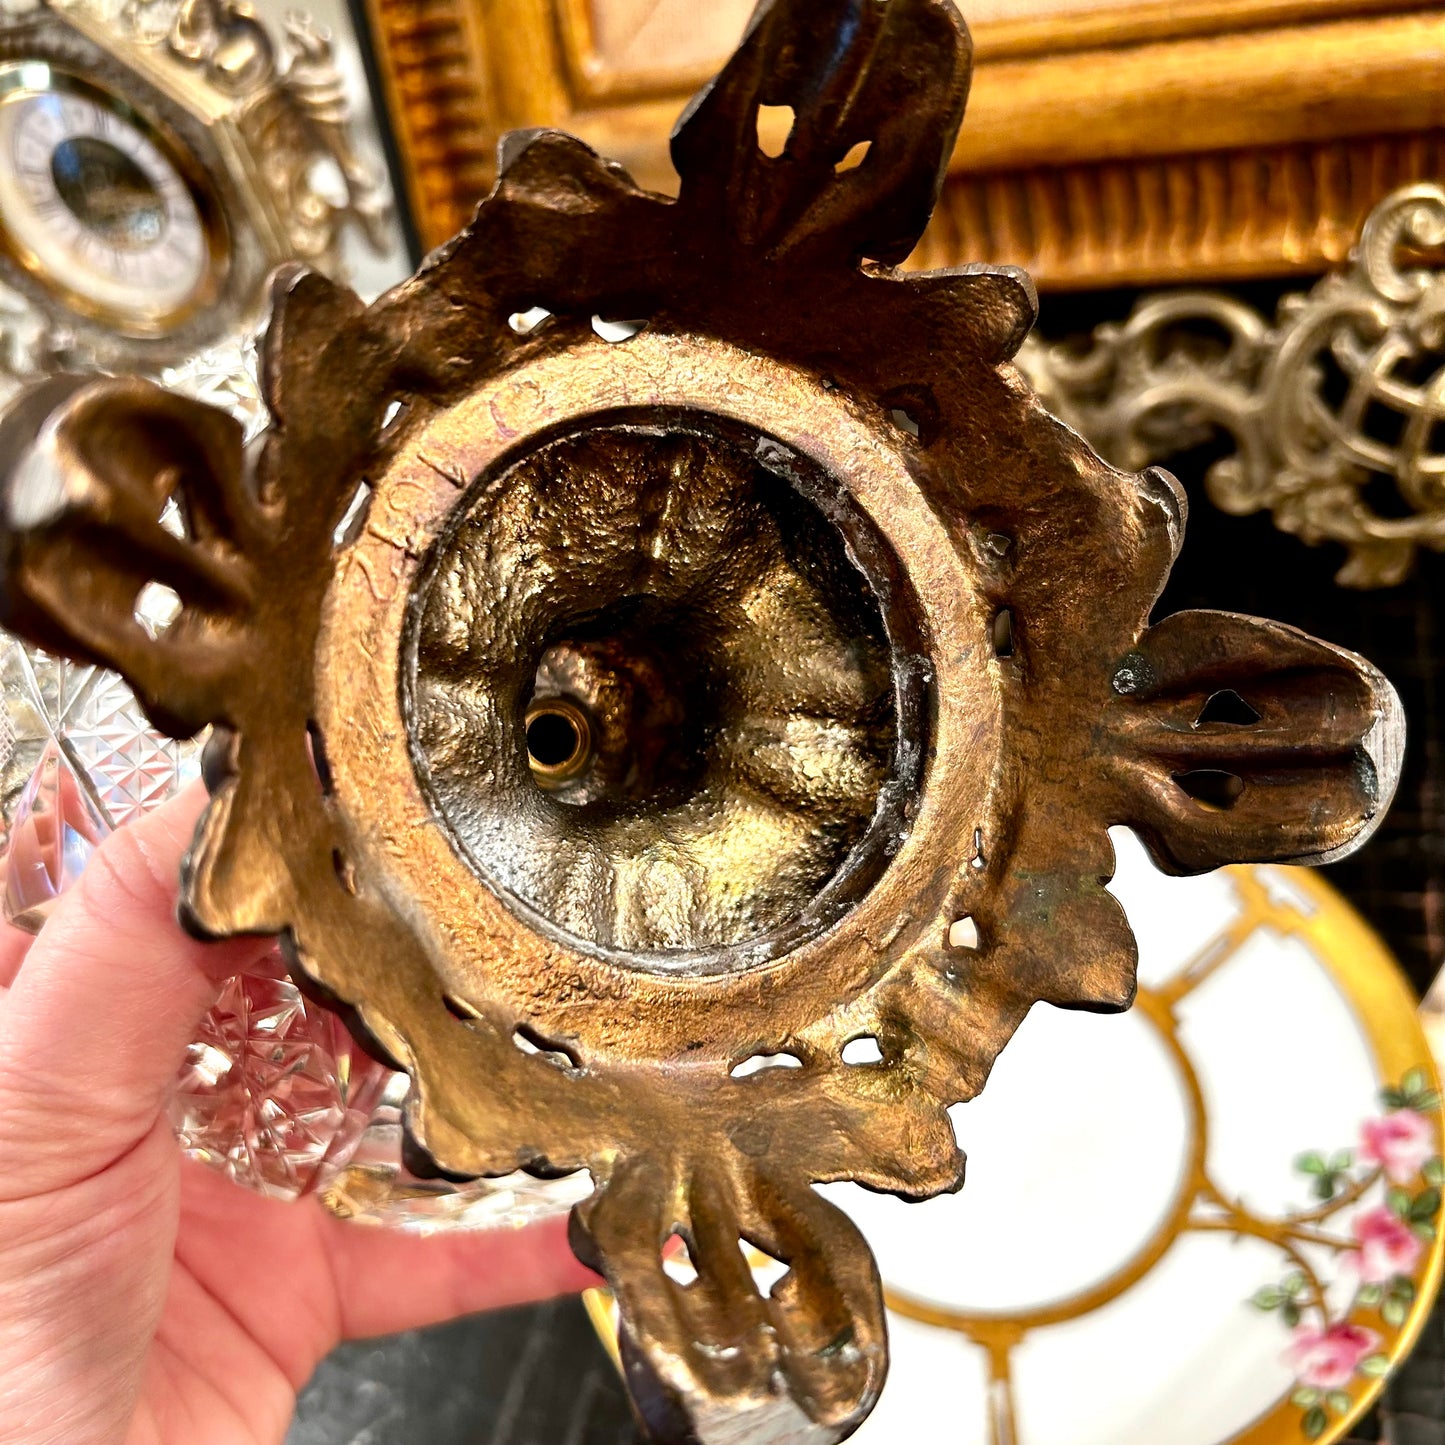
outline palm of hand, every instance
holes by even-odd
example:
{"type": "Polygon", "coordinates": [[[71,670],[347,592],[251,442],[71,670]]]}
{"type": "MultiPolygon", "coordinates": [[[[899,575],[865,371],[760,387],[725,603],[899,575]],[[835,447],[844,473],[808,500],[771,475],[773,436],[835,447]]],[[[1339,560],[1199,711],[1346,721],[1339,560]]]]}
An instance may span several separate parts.
{"type": "Polygon", "coordinates": [[[268,946],[255,940],[204,946],[184,938],[173,921],[177,865],[201,799],[193,793],[109,839],[75,890],[64,898],[36,943],[0,927],[0,1441],[8,1445],[275,1445],[284,1438],[298,1391],[324,1354],[341,1339],[407,1328],[583,1286],[592,1277],[570,1258],[561,1219],[515,1232],[419,1236],[341,1223],[310,1200],[287,1204],[250,1193],[179,1155],[164,1110],[177,1061],[222,978],[237,971],[268,946]]]}

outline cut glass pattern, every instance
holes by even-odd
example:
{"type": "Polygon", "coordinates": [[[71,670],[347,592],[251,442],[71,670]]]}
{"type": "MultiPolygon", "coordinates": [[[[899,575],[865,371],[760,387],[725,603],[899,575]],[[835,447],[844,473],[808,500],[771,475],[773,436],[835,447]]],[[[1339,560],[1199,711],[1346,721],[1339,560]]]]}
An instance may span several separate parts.
{"type": "MultiPolygon", "coordinates": [[[[336,1016],[304,997],[275,952],[258,967],[226,982],[180,1067],[170,1113],[183,1149],[248,1187],[281,1199],[316,1193],[339,1216],[429,1229],[514,1224],[565,1208],[591,1187],[588,1178],[543,1182],[522,1174],[461,1185],[415,1177],[402,1165],[402,1113],[409,1082],[362,1053],[336,1016]]],[[[7,920],[35,932],[109,832],[172,796],[199,773],[200,741],[179,743],[150,729],[129,687],[112,672],[55,658],[0,634],[0,864],[4,874],[0,902],[7,920]]],[[[147,602],[141,620],[156,629],[169,623],[175,602],[161,594],[147,602]]]]}
{"type": "Polygon", "coordinates": [[[4,719],[0,726],[0,813],[4,827],[5,872],[4,911],[8,919],[32,930],[38,927],[63,890],[73,882],[103,837],[162,800],[198,773],[198,747],[161,737],[149,729],[129,689],[117,676],[98,667],[65,662],[7,639],[0,654],[0,688],[3,692],[4,719]]]}
{"type": "MultiPolygon", "coordinates": [[[[171,1117],[183,1150],[259,1192],[288,1199],[315,1193],[339,1216],[429,1229],[514,1224],[567,1207],[591,1187],[587,1176],[546,1183],[521,1174],[462,1185],[414,1177],[402,1164],[402,1111],[410,1081],[362,1053],[336,1016],[307,999],[290,980],[277,953],[224,985],[179,1070],[171,1117]]],[[[201,739],[180,743],[151,730],[130,688],[113,672],[52,657],[0,633],[0,902],[6,920],[35,932],[108,834],[167,799],[199,774],[201,739]]],[[[165,374],[166,385],[232,410],[252,440],[265,421],[254,379],[254,347],[248,343],[219,348],[165,374]]],[[[150,587],[138,599],[137,620],[155,635],[174,621],[178,600],[165,588],[150,587]]],[[[182,521],[172,502],[162,521],[179,533],[182,521]]]]}
{"type": "Polygon", "coordinates": [[[279,957],[273,954],[263,967],[227,981],[181,1066],[171,1114],[183,1149],[261,1192],[288,1199],[326,1188],[354,1152],[391,1075],[359,1050],[336,1016],[307,1002],[290,980],[279,957]]]}

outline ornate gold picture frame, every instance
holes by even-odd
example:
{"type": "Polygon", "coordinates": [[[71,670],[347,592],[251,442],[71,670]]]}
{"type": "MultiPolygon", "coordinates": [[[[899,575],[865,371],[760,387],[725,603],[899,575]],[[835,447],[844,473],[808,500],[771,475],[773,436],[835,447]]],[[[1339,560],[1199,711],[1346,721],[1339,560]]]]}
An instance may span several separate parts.
{"type": "MultiPolygon", "coordinates": [[[[941,203],[912,261],[926,267],[977,261],[1023,264],[1043,286],[1060,288],[1311,272],[1344,259],[1364,215],[1390,189],[1445,172],[1445,9],[1404,0],[979,0],[966,9],[977,47],[973,94],[941,203]]],[[[563,127],[625,165],[642,186],[671,192],[676,187],[664,139],[681,105],[732,48],[747,22],[752,0],[365,0],[413,211],[424,244],[436,244],[460,228],[494,179],[496,141],[511,128],[563,127]]]]}

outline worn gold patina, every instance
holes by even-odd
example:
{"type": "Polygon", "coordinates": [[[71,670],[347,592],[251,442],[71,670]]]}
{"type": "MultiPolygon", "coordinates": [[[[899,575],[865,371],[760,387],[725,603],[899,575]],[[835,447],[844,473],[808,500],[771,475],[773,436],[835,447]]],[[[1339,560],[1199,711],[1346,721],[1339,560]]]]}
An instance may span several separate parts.
{"type": "Polygon", "coordinates": [[[1133,998],[1135,946],[1112,896],[1109,824],[1134,826],[1164,867],[1191,871],[1232,859],[1336,857],[1368,834],[1396,784],[1400,730],[1392,691],[1367,664],[1282,626],[1220,613],[1147,620],[1182,536],[1183,498],[1166,474],[1115,471],[1044,412],[1009,362],[1034,317],[1027,278],[987,268],[904,276],[894,271],[925,226],[962,112],[969,71],[968,34],[947,0],[776,0],[676,130],[677,201],[646,193],[578,142],[553,132],[514,136],[473,227],[372,307],[311,273],[284,275],[262,355],[272,427],[250,466],[229,418],[136,381],[57,382],[21,401],[5,425],[4,621],[43,646],[120,667],[163,729],[216,728],[206,759],[213,798],[185,870],[182,917],[200,935],[283,932],[301,981],[333,998],[415,1081],[408,1122],[419,1157],[457,1174],[590,1170],[597,1188],[574,1214],[574,1245],[616,1288],[631,1389],[649,1429],[664,1438],[838,1440],[864,1418],[882,1384],[887,1351],[877,1271],[857,1230],[810,1185],[847,1178],[915,1199],[959,1187],[963,1162],[945,1108],[981,1088],[993,1059],[1033,1003],[1120,1009],[1133,998]],[[180,595],[178,620],[154,639],[133,620],[136,592],[154,580],[180,595]],[[760,108],[792,109],[781,155],[758,145],[760,108]],[[753,1284],[742,1241],[789,1266],[766,1294],[753,1284]],[[661,1266],[676,1236],[700,1278],[682,1288],[661,1266]],[[155,521],[173,492],[187,520],[183,539],[155,521]],[[866,1036],[876,1061],[845,1063],[843,1046],[866,1036]]]}
{"type": "MultiPolygon", "coordinates": [[[[419,590],[414,665],[401,679],[415,720],[415,764],[437,815],[476,870],[585,942],[649,956],[649,967],[697,969],[704,950],[749,943],[769,953],[838,912],[847,893],[875,874],[898,824],[899,798],[917,789],[917,758],[900,757],[884,619],[847,552],[844,532],[798,492],[801,483],[844,518],[847,498],[798,458],[795,478],[772,468],[757,436],[691,417],[609,424],[594,421],[528,453],[457,513],[419,590]],[[518,755],[513,719],[524,712],[528,757],[518,755]]],[[[713,964],[737,966],[731,951],[713,964]]]]}
{"type": "MultiPolygon", "coordinates": [[[[1030,1408],[1047,1392],[1064,1388],[1026,1354],[1055,1328],[1078,1329],[1070,1350],[1086,1350],[1112,1338],[1106,1312],[1149,1279],[1160,1286],[1154,1309],[1172,1344],[1208,1339],[1198,1325],[1180,1333],[1180,1303],[1163,1281],[1177,1244],[1191,1236],[1223,1234],[1232,1245],[1248,1240],[1275,1248],[1301,1280],[1301,1316],[1324,1329],[1340,1309],[1330,1270],[1355,1258],[1356,1240],[1339,1224],[1381,1180],[1381,1170],[1367,1166],[1330,1199],[1287,1210],[1231,1190],[1224,1172],[1231,1111],[1211,1086],[1211,1073],[1220,1068],[1236,1091],[1255,1056],[1205,1051],[1188,1015],[1189,1001],[1221,972],[1257,949],[1297,948],[1329,979],[1353,1014],[1380,1081],[1402,1080],[1414,1072],[1431,1091],[1439,1084],[1422,1024],[1428,1021],[1398,963],[1356,912],[1317,873],[1240,865],[1228,870],[1230,900],[1209,936],[1195,918],[1197,948],[1175,973],[1139,988],[1133,1008],[1143,1014],[1181,1089],[1183,1159],[1169,1204],[1113,1272],[1075,1289],[1001,1308],[968,1309],[883,1283],[889,1310],[926,1328],[957,1332],[983,1356],[959,1353],[957,1375],[978,1382],[981,1366],[988,1384],[937,1389],[932,1397],[953,1395],[959,1406],[948,1422],[954,1437],[991,1445],[1034,1445],[1049,1429],[1030,1408]]],[[[1415,1293],[1399,1318],[1362,1305],[1364,1325],[1380,1335],[1380,1354],[1394,1367],[1408,1358],[1434,1308],[1445,1257],[1445,1239],[1431,1234],[1410,1273],[1415,1293]]],[[[1306,1411],[1297,1401],[1298,1384],[1282,1374],[1274,1401],[1231,1399],[1236,1412],[1259,1413],[1228,1440],[1213,1426],[1218,1445],[1299,1445],[1306,1411]]],[[[1380,1395],[1389,1375],[1359,1372],[1330,1404],[1331,1418],[1317,1445],[1344,1442],[1380,1395]]],[[[600,1286],[584,1293],[584,1305],[614,1363],[618,1363],[614,1301],[600,1286]]],[[[1144,1381],[1136,1369],[1112,1374],[1118,1406],[1138,1404],[1130,1389],[1190,1377],[1177,1367],[1182,1354],[1144,1381]]],[[[938,1260],[940,1280],[958,1277],[958,1260],[979,1247],[974,1238],[938,1260]]],[[[1017,1189],[997,1171],[987,1183],[977,1174],[969,1188],[1017,1189]]],[[[1078,1223],[1066,1192],[1059,1199],[1060,1231],[1078,1223]]],[[[1255,1082],[1256,1107],[1272,1111],[1272,1096],[1255,1082]]],[[[1440,1110],[1425,1109],[1432,1138],[1440,1137],[1440,1110]]],[[[1215,1381],[1195,1372],[1194,1387],[1209,1392],[1215,1381]]],[[[1331,1060],[1320,1052],[1311,1063],[1329,1068],[1331,1060]]],[[[1175,1291],[1191,1292],[1188,1281],[1176,1280],[1175,1291]]],[[[1279,1344],[1260,1342],[1272,1358],[1279,1344]]]]}

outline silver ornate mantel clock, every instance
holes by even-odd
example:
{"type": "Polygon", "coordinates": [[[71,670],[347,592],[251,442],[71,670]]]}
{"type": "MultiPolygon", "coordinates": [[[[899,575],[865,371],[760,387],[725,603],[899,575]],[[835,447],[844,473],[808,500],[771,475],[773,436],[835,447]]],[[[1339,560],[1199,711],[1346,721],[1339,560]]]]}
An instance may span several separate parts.
{"type": "MultiPolygon", "coordinates": [[[[264,421],[249,338],[267,303],[266,278],[278,264],[298,259],[333,276],[365,264],[357,239],[375,252],[373,286],[400,264],[397,233],[379,171],[358,155],[342,67],[345,49],[304,18],[264,26],[242,0],[0,0],[0,399],[48,372],[109,370],[141,373],[234,414],[251,435],[264,421]]],[[[130,689],[112,672],[48,655],[0,633],[0,917],[35,929],[108,832],[174,793],[198,768],[197,748],[151,732],[130,689]]],[[[178,1083],[174,1116],[185,1149],[274,1194],[319,1187],[349,1154],[390,1074],[351,1053],[348,1041],[283,979],[278,968],[232,981],[210,1015],[178,1083]],[[273,1059],[279,1038],[289,1045],[284,1068],[273,1059]]],[[[140,610],[146,627],[163,628],[172,615],[164,597],[150,597],[140,610]]],[[[384,1123],[376,1137],[390,1181],[400,1165],[384,1123]]]]}
{"type": "Polygon", "coordinates": [[[262,302],[265,276],[291,258],[334,272],[342,227],[354,221],[379,247],[386,207],[378,183],[354,152],[344,91],[327,36],[304,18],[290,17],[280,46],[242,0],[5,0],[0,6],[0,369],[13,377],[77,367],[157,372],[250,327],[262,302]]]}

